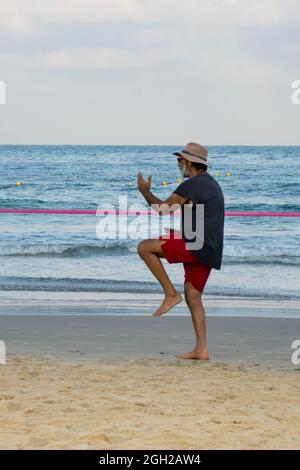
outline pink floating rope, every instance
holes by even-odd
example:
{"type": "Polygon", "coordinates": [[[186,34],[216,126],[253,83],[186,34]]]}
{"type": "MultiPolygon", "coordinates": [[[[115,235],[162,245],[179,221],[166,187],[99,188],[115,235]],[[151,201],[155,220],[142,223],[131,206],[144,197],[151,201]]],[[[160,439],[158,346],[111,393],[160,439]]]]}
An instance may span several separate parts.
{"type": "Polygon", "coordinates": [[[99,210],[79,209],[27,209],[5,208],[0,208],[0,213],[10,213],[33,214],[60,214],[83,215],[143,215],[157,215],[157,212],[153,211],[143,210],[125,210],[103,209],[99,210]]]}
{"type": "MultiPolygon", "coordinates": [[[[54,214],[77,215],[131,215],[136,216],[140,215],[144,216],[151,215],[158,215],[157,211],[145,210],[118,210],[110,209],[105,210],[103,209],[99,210],[79,209],[29,209],[7,208],[0,208],[0,213],[23,214],[54,214]]],[[[230,217],[234,216],[241,217],[245,217],[249,216],[256,217],[300,217],[300,212],[268,212],[264,211],[260,212],[255,211],[251,212],[241,211],[235,212],[225,212],[225,216],[230,217]]],[[[178,211],[171,214],[172,215],[178,215],[181,213],[178,211]]]]}
{"type": "Polygon", "coordinates": [[[244,216],[265,217],[300,217],[300,212],[268,212],[264,211],[260,212],[245,212],[241,211],[243,212],[225,212],[226,217],[227,216],[239,216],[243,217],[244,216]]]}

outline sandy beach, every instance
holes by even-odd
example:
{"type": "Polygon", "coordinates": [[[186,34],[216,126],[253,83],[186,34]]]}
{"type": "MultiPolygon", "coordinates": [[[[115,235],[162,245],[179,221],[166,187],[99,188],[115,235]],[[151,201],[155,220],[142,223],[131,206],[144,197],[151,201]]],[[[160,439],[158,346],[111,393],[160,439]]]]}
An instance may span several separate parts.
{"type": "Polygon", "coordinates": [[[114,360],[107,359],[89,362],[73,361],[10,355],[6,366],[1,366],[0,429],[0,449],[283,449],[300,448],[299,399],[300,394],[299,371],[276,371],[260,367],[220,363],[176,361],[167,362],[158,359],[114,360]]]}
{"type": "MultiPolygon", "coordinates": [[[[271,318],[258,316],[271,310],[272,301],[249,302],[236,299],[227,299],[224,305],[236,312],[248,307],[249,316],[244,318],[218,315],[213,306],[218,309],[218,302],[212,302],[207,320],[211,360],[207,362],[179,360],[176,355],[191,349],[194,339],[190,315],[180,315],[179,307],[175,312],[155,320],[149,315],[138,315],[140,298],[132,299],[126,314],[120,315],[121,300],[115,295],[102,294],[102,305],[93,300],[65,297],[63,302],[59,293],[46,301],[45,294],[20,293],[12,299],[2,299],[0,322],[0,339],[6,342],[8,363],[0,366],[0,449],[277,449],[299,448],[300,426],[299,422],[300,400],[299,366],[291,364],[291,342],[299,336],[299,320],[295,318],[271,318]]],[[[297,304],[272,302],[278,313],[294,312],[297,304]]],[[[145,305],[150,310],[157,301],[156,297],[148,300],[145,305]]]]}

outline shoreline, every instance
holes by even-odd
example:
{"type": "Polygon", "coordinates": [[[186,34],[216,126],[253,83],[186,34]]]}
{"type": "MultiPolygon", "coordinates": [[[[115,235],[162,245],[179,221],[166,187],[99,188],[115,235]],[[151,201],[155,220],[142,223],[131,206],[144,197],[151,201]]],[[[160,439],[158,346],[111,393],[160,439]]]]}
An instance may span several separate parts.
{"type": "MultiPolygon", "coordinates": [[[[180,316],[166,314],[158,318],[150,316],[114,315],[32,315],[28,313],[24,315],[0,315],[0,340],[5,341],[7,354],[33,355],[41,358],[50,357],[61,360],[74,360],[91,361],[107,359],[129,359],[134,360],[144,358],[171,361],[178,355],[191,350],[195,342],[194,332],[190,315],[180,316]]],[[[300,338],[299,319],[211,316],[207,318],[207,333],[210,358],[210,363],[219,363],[253,365],[270,367],[274,369],[295,370],[300,368],[292,363],[292,343],[300,338]]]]}
{"type": "MultiPolygon", "coordinates": [[[[0,316],[11,315],[87,315],[116,315],[147,316],[155,310],[163,298],[163,292],[153,293],[112,292],[60,291],[15,291],[11,290],[7,291],[0,290],[0,316]]],[[[300,299],[285,299],[213,295],[204,294],[202,298],[206,312],[207,317],[225,316],[230,317],[281,318],[300,319],[300,299]]],[[[172,309],[168,316],[186,316],[189,312],[184,301],[172,309]]]]}
{"type": "MultiPolygon", "coordinates": [[[[147,357],[172,359],[177,355],[191,350],[194,345],[194,332],[190,313],[184,301],[177,305],[168,313],[158,318],[153,318],[152,314],[160,303],[163,297],[162,293],[153,294],[68,292],[53,292],[49,297],[49,292],[16,291],[7,293],[0,292],[0,340],[5,341],[8,353],[47,355],[69,359],[79,356],[86,359],[147,357]]],[[[271,301],[266,299],[215,297],[204,295],[203,302],[206,310],[208,342],[211,360],[216,361],[265,364],[275,367],[291,368],[292,342],[300,338],[300,301],[271,301]]]]}

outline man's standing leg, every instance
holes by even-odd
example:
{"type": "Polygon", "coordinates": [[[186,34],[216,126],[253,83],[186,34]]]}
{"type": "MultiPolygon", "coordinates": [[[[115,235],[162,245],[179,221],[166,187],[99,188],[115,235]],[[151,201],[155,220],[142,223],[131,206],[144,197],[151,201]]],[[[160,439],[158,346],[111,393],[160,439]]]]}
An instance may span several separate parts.
{"type": "Polygon", "coordinates": [[[165,294],[165,298],[162,303],[160,307],[154,312],[153,316],[160,316],[168,311],[182,300],[180,293],[175,289],[168,276],[164,268],[160,259],[163,257],[163,253],[161,247],[165,242],[165,240],[153,239],[148,239],[150,240],[145,240],[139,243],[138,248],[138,253],[153,274],[160,283],[163,289],[165,294]]]}
{"type": "Polygon", "coordinates": [[[191,283],[187,281],[184,286],[185,292],[185,299],[191,314],[195,332],[196,338],[196,343],[195,347],[192,351],[182,355],[178,356],[178,358],[185,359],[193,359],[208,360],[209,358],[206,335],[206,326],[205,311],[201,299],[202,293],[193,287],[191,283]]]}

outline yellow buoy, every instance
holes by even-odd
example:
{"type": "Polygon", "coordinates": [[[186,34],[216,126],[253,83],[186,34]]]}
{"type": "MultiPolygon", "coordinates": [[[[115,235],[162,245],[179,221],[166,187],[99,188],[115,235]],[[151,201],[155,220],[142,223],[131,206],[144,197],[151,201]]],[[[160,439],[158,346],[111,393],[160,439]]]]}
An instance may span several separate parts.
{"type": "Polygon", "coordinates": [[[166,186],[168,183],[165,181],[163,181],[162,184],[164,186],[166,186]]]}
{"type": "Polygon", "coordinates": [[[14,184],[16,184],[16,186],[21,186],[24,184],[20,181],[18,181],[14,184]]]}
{"type": "Polygon", "coordinates": [[[225,176],[232,176],[232,173],[231,172],[227,172],[226,171],[225,176]]]}
{"type": "Polygon", "coordinates": [[[178,178],[177,182],[178,181],[180,184],[182,182],[182,178],[178,178]]]}
{"type": "Polygon", "coordinates": [[[215,175],[215,176],[219,177],[217,176],[221,176],[221,173],[220,172],[216,172],[215,175]]]}

